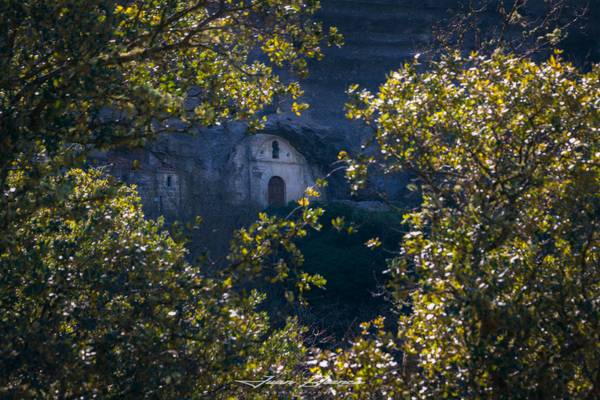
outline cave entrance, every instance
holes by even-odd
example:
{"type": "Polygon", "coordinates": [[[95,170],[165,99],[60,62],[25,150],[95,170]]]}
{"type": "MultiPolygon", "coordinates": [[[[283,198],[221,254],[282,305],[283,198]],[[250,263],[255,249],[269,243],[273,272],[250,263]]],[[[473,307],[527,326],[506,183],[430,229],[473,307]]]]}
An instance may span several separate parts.
{"type": "Polygon", "coordinates": [[[285,181],[281,177],[277,176],[273,176],[268,183],[268,202],[269,206],[275,206],[279,207],[285,205],[285,181]]]}

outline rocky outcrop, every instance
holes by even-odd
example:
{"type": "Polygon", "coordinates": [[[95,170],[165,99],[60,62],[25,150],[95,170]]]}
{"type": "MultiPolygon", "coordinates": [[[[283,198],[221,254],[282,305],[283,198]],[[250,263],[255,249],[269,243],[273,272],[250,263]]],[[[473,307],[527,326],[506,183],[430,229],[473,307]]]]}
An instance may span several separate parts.
{"type": "MultiPolygon", "coordinates": [[[[331,170],[337,154],[341,149],[358,150],[368,133],[363,126],[347,121],[344,115],[345,92],[349,85],[355,83],[373,90],[384,81],[387,73],[396,69],[430,43],[432,25],[447,18],[451,9],[456,8],[458,0],[323,0],[320,17],[326,25],[336,25],[345,37],[345,47],[327,49],[325,60],[311,65],[311,75],[303,84],[310,107],[300,118],[288,113],[271,113],[269,122],[262,133],[282,137],[302,155],[313,169],[325,173],[331,170]]],[[[238,123],[232,123],[209,129],[186,125],[173,119],[164,127],[170,134],[161,136],[158,141],[145,149],[110,153],[100,157],[99,163],[112,166],[113,173],[127,182],[137,184],[147,215],[153,218],[163,214],[168,221],[179,220],[187,221],[200,214],[205,220],[203,227],[194,233],[194,248],[198,250],[206,248],[216,255],[225,254],[231,229],[254,220],[258,208],[251,202],[241,204],[235,201],[228,169],[235,149],[247,135],[245,125],[238,123]]],[[[407,179],[401,176],[375,178],[373,194],[385,191],[391,200],[402,200],[407,179]]],[[[345,199],[349,196],[341,173],[334,175],[327,194],[329,199],[345,199]]],[[[599,51],[597,39],[593,39],[583,47],[597,56],[599,51]]],[[[186,103],[190,110],[194,108],[196,100],[192,91],[186,103]]],[[[582,44],[571,43],[576,54],[582,53],[582,44]]],[[[362,200],[373,200],[375,196],[367,195],[362,200]]],[[[597,7],[592,12],[592,16],[599,17],[597,7]]],[[[583,36],[589,39],[591,30],[583,36]]],[[[598,33],[597,25],[592,31],[598,33]]]]}

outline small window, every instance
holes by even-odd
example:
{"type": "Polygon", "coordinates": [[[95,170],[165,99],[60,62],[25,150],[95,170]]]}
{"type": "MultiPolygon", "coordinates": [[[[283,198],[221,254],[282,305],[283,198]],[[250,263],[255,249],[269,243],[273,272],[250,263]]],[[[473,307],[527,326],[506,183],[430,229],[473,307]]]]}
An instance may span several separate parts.
{"type": "Polygon", "coordinates": [[[278,141],[273,141],[272,144],[272,158],[275,159],[279,159],[279,154],[280,148],[279,150],[279,145],[278,141]]]}
{"type": "Polygon", "coordinates": [[[169,174],[167,177],[166,183],[167,187],[171,187],[172,185],[172,178],[169,174]]]}

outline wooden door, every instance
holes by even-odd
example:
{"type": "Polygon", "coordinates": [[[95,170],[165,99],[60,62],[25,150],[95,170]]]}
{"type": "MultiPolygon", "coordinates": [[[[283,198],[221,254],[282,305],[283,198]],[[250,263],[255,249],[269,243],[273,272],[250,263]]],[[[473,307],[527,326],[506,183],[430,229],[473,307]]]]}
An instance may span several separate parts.
{"type": "Polygon", "coordinates": [[[285,197],[285,183],[282,178],[277,176],[273,176],[269,181],[268,186],[268,202],[269,206],[283,206],[286,204],[285,197]]]}

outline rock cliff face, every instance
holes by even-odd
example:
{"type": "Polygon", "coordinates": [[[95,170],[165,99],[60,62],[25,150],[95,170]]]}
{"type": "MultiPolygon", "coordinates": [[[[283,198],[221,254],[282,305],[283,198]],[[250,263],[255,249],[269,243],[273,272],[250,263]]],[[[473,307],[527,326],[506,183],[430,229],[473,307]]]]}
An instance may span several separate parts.
{"type": "MultiPolygon", "coordinates": [[[[347,121],[344,116],[345,90],[353,83],[375,90],[389,71],[396,69],[431,41],[432,25],[446,19],[450,9],[457,8],[458,0],[323,0],[320,18],[327,25],[336,25],[344,35],[346,44],[343,48],[328,49],[324,60],[311,66],[311,75],[303,84],[311,108],[300,117],[285,113],[272,112],[267,126],[262,134],[282,138],[281,142],[292,148],[296,158],[307,164],[298,170],[309,177],[306,182],[328,172],[340,149],[358,150],[365,137],[366,130],[357,124],[347,121]]],[[[203,227],[195,233],[193,246],[196,250],[209,249],[213,255],[224,255],[232,228],[253,220],[258,210],[268,202],[269,188],[266,184],[247,192],[239,187],[245,176],[260,175],[265,182],[282,173],[251,162],[239,163],[239,150],[248,136],[244,124],[234,123],[208,129],[197,126],[187,126],[173,119],[165,128],[169,133],[147,148],[133,151],[108,153],[99,162],[112,166],[112,172],[126,182],[137,184],[147,215],[153,218],[163,214],[168,221],[178,220],[187,221],[200,214],[205,220],[203,227]],[[133,160],[139,160],[139,167],[133,168],[133,160]]],[[[374,185],[378,191],[385,190],[392,199],[402,199],[406,182],[402,176],[376,178],[374,185]]],[[[349,198],[339,172],[334,178],[327,194],[328,199],[349,198]]],[[[598,52],[597,41],[582,45],[575,40],[574,48],[598,52]]],[[[194,93],[190,93],[187,105],[192,110],[195,105],[194,93]]],[[[298,182],[283,182],[297,191],[298,182]]],[[[293,200],[294,196],[285,197],[286,201],[293,200]]]]}

